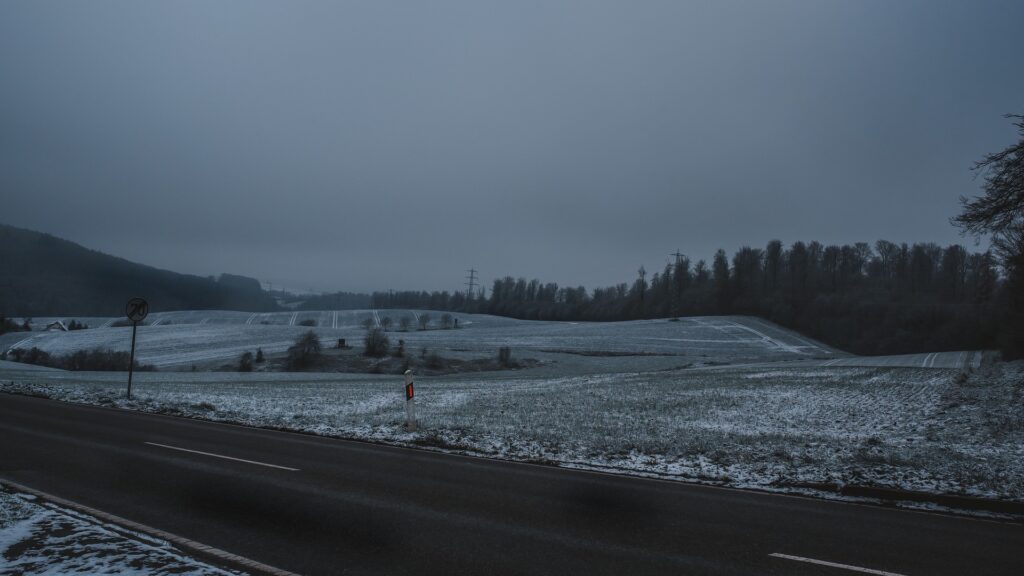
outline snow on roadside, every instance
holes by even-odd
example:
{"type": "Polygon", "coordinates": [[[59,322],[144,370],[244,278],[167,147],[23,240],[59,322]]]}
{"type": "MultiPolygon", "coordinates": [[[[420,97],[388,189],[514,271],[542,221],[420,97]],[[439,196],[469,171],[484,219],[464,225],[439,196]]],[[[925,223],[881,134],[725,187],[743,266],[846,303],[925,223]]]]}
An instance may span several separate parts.
{"type": "Polygon", "coordinates": [[[0,488],[0,575],[106,574],[135,575],[229,576],[243,574],[208,565],[185,555],[167,542],[101,522],[94,518],[41,501],[30,495],[11,492],[0,488]]]}

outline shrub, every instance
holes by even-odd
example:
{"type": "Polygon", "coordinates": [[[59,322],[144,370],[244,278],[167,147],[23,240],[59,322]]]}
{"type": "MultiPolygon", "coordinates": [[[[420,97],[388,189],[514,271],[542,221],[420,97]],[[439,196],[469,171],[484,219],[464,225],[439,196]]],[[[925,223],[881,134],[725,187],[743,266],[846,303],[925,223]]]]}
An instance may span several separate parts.
{"type": "Polygon", "coordinates": [[[309,327],[313,327],[317,326],[317,321],[314,319],[305,319],[297,323],[300,326],[309,327]]]}
{"type": "Polygon", "coordinates": [[[498,353],[498,361],[501,366],[505,367],[509,367],[512,365],[511,354],[511,348],[506,346],[507,347],[500,347],[498,353]]]}
{"type": "Polygon", "coordinates": [[[22,326],[10,319],[9,319],[2,315],[0,315],[0,335],[9,332],[16,332],[24,330],[22,326]]]}
{"type": "Polygon", "coordinates": [[[253,360],[254,360],[252,352],[246,350],[241,356],[239,361],[238,372],[251,372],[253,369],[253,360]]]}
{"type": "Polygon", "coordinates": [[[404,332],[409,330],[411,326],[412,322],[409,316],[402,316],[399,321],[400,330],[404,332]]]}
{"type": "Polygon", "coordinates": [[[375,327],[367,331],[364,341],[364,355],[371,357],[381,357],[386,355],[389,347],[389,341],[383,329],[375,327]]]}
{"type": "Polygon", "coordinates": [[[321,347],[319,338],[315,332],[311,330],[300,336],[288,350],[286,361],[286,369],[290,371],[302,370],[310,367],[320,361],[321,357],[321,347]]]}
{"type": "Polygon", "coordinates": [[[451,329],[453,322],[453,318],[451,314],[446,313],[441,316],[441,325],[443,329],[451,329]]]}
{"type": "Polygon", "coordinates": [[[264,353],[262,350],[262,348],[258,348],[255,358],[255,362],[257,363],[261,363],[265,362],[265,358],[264,353]]]}
{"type": "Polygon", "coordinates": [[[444,362],[440,355],[436,352],[432,352],[427,356],[426,361],[426,367],[433,369],[442,369],[444,366],[444,362]]]}
{"type": "Polygon", "coordinates": [[[405,342],[403,338],[398,341],[398,346],[393,354],[394,357],[401,358],[405,356],[405,342]]]}
{"type": "MultiPolygon", "coordinates": [[[[116,352],[104,349],[81,350],[68,355],[53,355],[34,347],[29,350],[15,349],[8,352],[8,357],[18,362],[45,366],[73,371],[127,371],[130,363],[130,354],[126,352],[116,352]]],[[[134,367],[134,371],[155,371],[155,366],[139,364],[136,360],[134,367]]]]}

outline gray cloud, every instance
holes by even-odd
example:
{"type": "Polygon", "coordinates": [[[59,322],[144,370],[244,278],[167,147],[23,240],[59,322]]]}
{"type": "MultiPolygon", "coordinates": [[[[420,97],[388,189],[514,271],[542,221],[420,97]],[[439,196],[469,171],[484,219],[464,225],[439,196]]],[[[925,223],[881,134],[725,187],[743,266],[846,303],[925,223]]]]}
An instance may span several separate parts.
{"type": "Polygon", "coordinates": [[[123,257],[184,272],[235,272],[318,289],[459,288],[463,270],[473,264],[486,279],[509,273],[592,287],[626,280],[641,263],[658,269],[676,247],[696,257],[771,240],[961,242],[946,220],[958,210],[957,197],[978,190],[969,170],[972,161],[1011,142],[1015,133],[1000,114],[1023,111],[1024,77],[1013,72],[1024,43],[1017,29],[1024,16],[1021,3],[849,2],[583,2],[513,3],[5,2],[0,8],[0,221],[53,233],[123,257]]]}

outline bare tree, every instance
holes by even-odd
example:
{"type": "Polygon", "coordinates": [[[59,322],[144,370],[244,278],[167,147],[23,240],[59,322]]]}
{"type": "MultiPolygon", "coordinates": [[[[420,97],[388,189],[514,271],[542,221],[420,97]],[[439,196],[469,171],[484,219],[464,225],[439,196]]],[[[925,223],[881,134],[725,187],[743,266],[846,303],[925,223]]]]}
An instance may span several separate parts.
{"type": "Polygon", "coordinates": [[[371,357],[381,357],[386,355],[389,347],[389,339],[381,328],[375,328],[368,330],[364,338],[364,355],[371,357]]]}
{"type": "Polygon", "coordinates": [[[251,372],[253,369],[253,353],[250,351],[245,351],[241,356],[239,361],[238,372],[251,372]]]}
{"type": "Polygon", "coordinates": [[[423,314],[419,316],[419,330],[426,330],[429,324],[431,318],[429,314],[423,314]]]}
{"type": "Polygon", "coordinates": [[[986,234],[991,234],[994,248],[1004,261],[1019,258],[1024,254],[1024,115],[1006,115],[1014,119],[1021,140],[999,152],[987,155],[973,166],[972,170],[984,177],[983,194],[972,198],[961,197],[963,211],[951,221],[966,231],[979,237],[986,234]]]}
{"type": "Polygon", "coordinates": [[[310,330],[300,336],[288,350],[286,361],[286,369],[291,370],[302,370],[310,367],[317,363],[321,357],[321,346],[319,338],[315,332],[310,330]]]}
{"type": "Polygon", "coordinates": [[[986,234],[991,236],[993,248],[1003,261],[1003,266],[1007,273],[1006,290],[1009,298],[1003,337],[1003,353],[1006,358],[1024,357],[1024,115],[1006,115],[1017,120],[1013,123],[1018,129],[1019,141],[996,153],[988,154],[973,166],[975,173],[984,175],[983,194],[970,199],[961,197],[963,209],[960,215],[952,219],[953,223],[977,238],[986,234]]]}

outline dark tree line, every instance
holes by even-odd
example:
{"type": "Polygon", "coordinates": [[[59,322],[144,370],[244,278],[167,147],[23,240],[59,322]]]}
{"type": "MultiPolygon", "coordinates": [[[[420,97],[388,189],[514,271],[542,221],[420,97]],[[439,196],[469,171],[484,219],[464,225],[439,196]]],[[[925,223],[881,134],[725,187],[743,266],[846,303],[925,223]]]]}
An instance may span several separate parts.
{"type": "Polygon", "coordinates": [[[787,247],[775,239],[762,248],[742,247],[729,259],[724,250],[717,251],[710,264],[682,257],[649,276],[642,268],[633,282],[591,290],[511,277],[495,279],[488,298],[468,298],[462,293],[405,291],[372,294],[371,303],[375,308],[423,308],[494,314],[524,319],[607,321],[699,315],[741,314],[761,316],[846,350],[867,355],[994,347],[1007,294],[991,252],[971,253],[958,244],[945,247],[927,243],[908,245],[882,241],[839,246],[799,242],[787,247]]]}
{"type": "Polygon", "coordinates": [[[333,310],[364,309],[370,307],[370,296],[364,293],[337,292],[308,296],[301,296],[287,295],[284,301],[294,301],[299,302],[297,310],[333,310]]]}
{"type": "Polygon", "coordinates": [[[31,331],[31,318],[26,318],[19,322],[15,322],[14,320],[7,318],[2,314],[0,314],[0,335],[10,332],[27,331],[31,331]]]}
{"type": "MultiPolygon", "coordinates": [[[[45,366],[73,371],[127,371],[131,361],[129,352],[99,349],[89,350],[80,350],[68,355],[61,355],[51,354],[36,347],[29,349],[17,348],[10,350],[7,354],[7,358],[15,362],[45,366]]],[[[146,364],[141,364],[136,360],[133,366],[135,371],[156,371],[155,366],[146,364]]]]}

